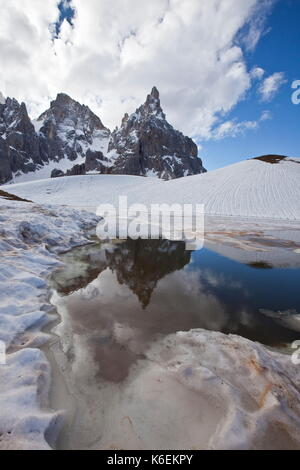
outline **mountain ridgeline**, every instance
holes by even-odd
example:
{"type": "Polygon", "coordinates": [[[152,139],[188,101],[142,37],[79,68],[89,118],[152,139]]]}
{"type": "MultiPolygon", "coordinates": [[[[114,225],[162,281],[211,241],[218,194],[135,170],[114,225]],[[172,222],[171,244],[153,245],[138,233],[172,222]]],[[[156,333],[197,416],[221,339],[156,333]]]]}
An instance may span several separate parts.
{"type": "Polygon", "coordinates": [[[125,114],[120,127],[111,132],[88,107],[77,102],[65,94],[58,94],[56,99],[50,103],[50,108],[35,121],[31,121],[24,103],[19,104],[17,100],[0,96],[0,184],[18,180],[19,175],[27,175],[35,180],[43,170],[43,177],[86,174],[91,173],[154,176],[164,179],[173,179],[205,172],[194,141],[176,130],[168,123],[161,107],[158,89],[154,87],[147,97],[146,102],[131,115],[125,114]]]}

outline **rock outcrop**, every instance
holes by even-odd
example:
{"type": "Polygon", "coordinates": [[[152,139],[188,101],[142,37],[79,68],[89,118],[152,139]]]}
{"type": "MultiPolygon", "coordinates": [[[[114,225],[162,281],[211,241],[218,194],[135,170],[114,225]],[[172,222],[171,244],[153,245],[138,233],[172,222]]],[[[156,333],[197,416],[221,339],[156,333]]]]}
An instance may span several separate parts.
{"type": "Polygon", "coordinates": [[[40,116],[36,122],[39,129],[39,134],[43,148],[49,159],[59,161],[65,158],[74,162],[79,159],[84,159],[88,151],[94,153],[106,151],[110,132],[102,123],[99,117],[96,116],[88,107],[77,102],[65,94],[57,94],[56,100],[52,101],[49,109],[40,116]]]}
{"type": "Polygon", "coordinates": [[[113,131],[109,144],[108,155],[114,162],[111,173],[118,174],[122,173],[132,175],[155,176],[165,179],[170,179],[206,172],[198,155],[198,147],[189,137],[185,137],[182,133],[176,130],[168,123],[161,107],[158,89],[155,86],[147,97],[146,102],[131,115],[125,114],[120,128],[113,131]]]}
{"type": "Polygon", "coordinates": [[[7,98],[4,103],[0,104],[0,182],[4,183],[12,179],[12,177],[20,172],[23,173],[33,172],[41,165],[48,161],[47,155],[41,149],[39,139],[28,115],[25,103],[19,104],[16,99],[7,98]]]}

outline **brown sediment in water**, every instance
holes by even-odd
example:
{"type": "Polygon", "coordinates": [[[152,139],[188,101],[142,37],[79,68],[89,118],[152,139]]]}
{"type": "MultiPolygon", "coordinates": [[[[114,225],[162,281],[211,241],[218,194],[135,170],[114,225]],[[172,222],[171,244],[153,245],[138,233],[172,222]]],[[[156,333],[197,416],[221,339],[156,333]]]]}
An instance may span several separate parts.
{"type": "Polygon", "coordinates": [[[258,262],[254,262],[248,263],[248,266],[257,269],[273,269],[273,266],[269,263],[262,261],[258,262]]]}
{"type": "Polygon", "coordinates": [[[300,247],[299,243],[295,242],[291,240],[277,239],[271,240],[273,239],[261,238],[258,239],[254,237],[249,237],[248,240],[249,241],[253,243],[258,243],[264,246],[271,247],[277,247],[293,249],[299,249],[300,247]]]}
{"type": "Polygon", "coordinates": [[[24,202],[32,202],[32,201],[24,199],[12,194],[8,193],[4,191],[0,190],[0,197],[2,197],[6,199],[15,201],[24,202]]]}

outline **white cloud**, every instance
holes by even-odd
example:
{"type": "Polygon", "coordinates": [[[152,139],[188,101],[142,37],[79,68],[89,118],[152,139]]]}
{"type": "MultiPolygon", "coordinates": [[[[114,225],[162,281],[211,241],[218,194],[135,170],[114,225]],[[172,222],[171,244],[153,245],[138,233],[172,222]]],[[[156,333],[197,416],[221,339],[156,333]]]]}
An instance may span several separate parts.
{"type": "Polygon", "coordinates": [[[261,96],[262,101],[268,101],[272,100],[279,90],[282,85],[286,83],[285,74],[281,72],[278,72],[266,78],[262,83],[259,88],[259,92],[261,96]]]}
{"type": "Polygon", "coordinates": [[[226,121],[220,125],[214,130],[213,135],[214,139],[219,140],[228,137],[236,137],[241,134],[242,134],[247,130],[252,130],[258,128],[258,121],[246,121],[238,122],[235,120],[230,120],[226,121]]]}
{"type": "MultiPolygon", "coordinates": [[[[158,0],[147,1],[133,0],[73,0],[73,5],[76,9],[73,29],[67,21],[63,22],[59,37],[53,41],[50,27],[58,18],[57,0],[12,0],[2,2],[0,21],[0,65],[1,69],[0,88],[5,94],[29,103],[29,111],[32,115],[43,111],[58,92],[66,92],[76,99],[90,106],[101,118],[106,125],[112,128],[119,123],[125,111],[131,112],[145,100],[145,96],[155,84],[160,91],[163,106],[170,122],[185,133],[202,138],[209,138],[222,115],[230,111],[245,95],[251,84],[252,77],[247,67],[242,47],[237,39],[241,30],[247,26],[259,36],[262,32],[262,27],[257,27],[259,18],[263,19],[270,4],[269,0],[158,0]]],[[[248,33],[248,47],[250,42],[248,33]]]]}
{"type": "Polygon", "coordinates": [[[253,13],[251,21],[247,23],[245,28],[240,32],[241,39],[244,43],[247,50],[253,51],[257,45],[261,37],[269,32],[271,28],[265,29],[265,23],[273,5],[277,0],[259,0],[253,8],[253,13]]]}
{"type": "Polygon", "coordinates": [[[227,137],[236,137],[239,135],[243,134],[248,130],[253,130],[258,129],[259,125],[263,122],[272,119],[272,115],[270,111],[265,110],[257,120],[252,120],[238,122],[237,120],[229,120],[224,122],[216,127],[212,132],[212,137],[216,140],[220,140],[227,137]]]}
{"type": "Polygon", "coordinates": [[[264,76],[265,72],[261,67],[254,67],[250,72],[251,77],[255,80],[255,79],[260,80],[264,76]]]}
{"type": "Polygon", "coordinates": [[[261,116],[260,121],[264,121],[272,119],[272,113],[268,110],[264,110],[266,111],[263,111],[261,116]]]}

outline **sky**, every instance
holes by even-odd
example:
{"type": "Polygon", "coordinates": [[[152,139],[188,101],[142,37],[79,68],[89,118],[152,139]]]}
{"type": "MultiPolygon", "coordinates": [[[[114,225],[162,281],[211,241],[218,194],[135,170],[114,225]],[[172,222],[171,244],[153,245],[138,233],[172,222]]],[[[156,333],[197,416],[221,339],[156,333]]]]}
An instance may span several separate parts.
{"type": "Polygon", "coordinates": [[[298,127],[300,107],[292,103],[292,83],[300,78],[299,62],[300,48],[300,36],[297,22],[300,16],[300,0],[154,0],[149,1],[133,0],[31,0],[0,0],[0,92],[26,103],[30,116],[34,118],[44,111],[59,92],[64,92],[80,102],[88,105],[101,119],[104,124],[112,129],[119,125],[125,112],[131,113],[142,103],[154,85],[159,89],[163,109],[170,123],[196,141],[205,167],[211,170],[254,156],[273,153],[299,157],[299,134],[298,127]]]}

